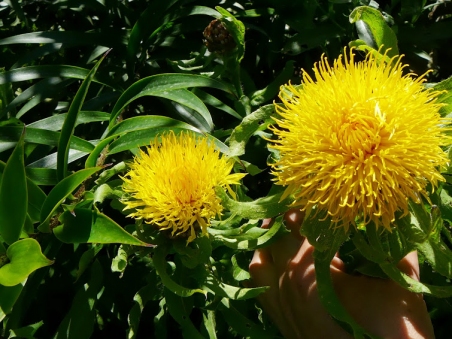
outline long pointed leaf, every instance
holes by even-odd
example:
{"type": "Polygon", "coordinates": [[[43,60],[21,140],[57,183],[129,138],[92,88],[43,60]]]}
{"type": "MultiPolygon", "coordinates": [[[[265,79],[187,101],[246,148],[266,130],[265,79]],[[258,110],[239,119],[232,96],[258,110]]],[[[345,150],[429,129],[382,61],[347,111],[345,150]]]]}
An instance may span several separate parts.
{"type": "Polygon", "coordinates": [[[112,111],[111,115],[109,128],[111,129],[115,123],[118,116],[124,107],[138,98],[145,96],[150,96],[169,91],[194,87],[209,87],[216,88],[229,93],[233,94],[233,90],[226,84],[218,80],[201,75],[181,74],[159,74],[145,78],[136,82],[123,93],[116,103],[112,111]]]}
{"type": "Polygon", "coordinates": [[[43,232],[50,232],[49,227],[47,223],[53,213],[59,205],[63,202],[66,197],[70,194],[85,180],[93,174],[103,168],[101,167],[90,168],[81,170],[65,178],[56,185],[50,192],[43,204],[41,210],[41,225],[37,228],[43,232]]]}
{"type": "Polygon", "coordinates": [[[68,162],[68,156],[70,145],[70,141],[73,134],[78,114],[81,109],[90,85],[98,68],[106,55],[104,55],[96,64],[86,77],[76,94],[71,104],[65,121],[63,125],[58,146],[57,163],[57,176],[59,180],[61,180],[66,177],[68,162]]]}
{"type": "Polygon", "coordinates": [[[27,186],[24,162],[24,132],[21,137],[5,166],[0,186],[0,233],[6,243],[11,244],[18,240],[22,230],[26,218],[28,201],[27,186]]]}

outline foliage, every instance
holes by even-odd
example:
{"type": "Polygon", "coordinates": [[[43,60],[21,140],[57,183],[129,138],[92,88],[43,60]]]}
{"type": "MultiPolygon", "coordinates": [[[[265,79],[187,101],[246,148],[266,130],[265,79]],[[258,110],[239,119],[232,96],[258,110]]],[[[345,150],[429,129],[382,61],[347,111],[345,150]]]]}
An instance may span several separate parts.
{"type": "MultiPolygon", "coordinates": [[[[286,232],[280,215],[288,209],[290,197],[281,201],[282,189],[272,184],[268,163],[274,155],[267,147],[276,98],[281,85],[289,81],[299,83],[300,67],[309,72],[323,53],[332,61],[348,44],[363,52],[391,48],[389,55],[404,54],[411,71],[418,74],[428,71],[429,85],[444,90],[442,116],[451,114],[451,63],[452,25],[450,3],[416,0],[378,2],[362,0],[296,1],[283,0],[247,1],[210,1],[173,0],[167,1],[39,1],[13,0],[0,3],[1,43],[0,106],[0,302],[1,338],[149,338],[273,338],[281,336],[254,300],[265,288],[244,288],[241,283],[249,278],[247,268],[254,249],[267,245],[286,232]],[[168,131],[189,131],[209,137],[223,153],[235,158],[235,171],[247,173],[234,201],[221,188],[216,190],[226,209],[221,219],[212,221],[208,237],[199,237],[187,246],[185,239],[172,239],[144,223],[125,217],[121,188],[128,161],[159,134],[168,131]],[[220,54],[209,52],[203,43],[203,31],[214,18],[222,21],[234,39],[236,49],[220,54]],[[277,218],[270,230],[261,229],[259,218],[277,218]]],[[[319,288],[330,301],[336,298],[329,279],[329,262],[338,249],[347,257],[360,255],[404,287],[445,299],[427,298],[438,339],[448,337],[449,329],[441,321],[450,315],[452,243],[451,173],[444,173],[447,182],[430,196],[434,206],[412,204],[410,215],[402,219],[397,230],[381,238],[371,227],[338,237],[323,237],[326,223],[310,220],[303,225],[304,233],[316,247],[319,288]],[[421,253],[423,282],[416,283],[396,269],[395,262],[414,247],[421,253]]],[[[330,313],[340,321],[349,323],[358,337],[366,334],[343,313],[339,303],[331,303],[330,313]]],[[[367,274],[369,266],[354,267],[367,274]]]]}

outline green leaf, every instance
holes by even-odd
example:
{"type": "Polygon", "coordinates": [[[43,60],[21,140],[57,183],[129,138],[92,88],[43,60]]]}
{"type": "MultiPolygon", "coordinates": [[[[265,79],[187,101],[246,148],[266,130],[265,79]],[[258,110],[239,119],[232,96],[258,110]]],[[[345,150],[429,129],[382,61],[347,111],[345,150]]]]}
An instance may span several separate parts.
{"type": "Polygon", "coordinates": [[[215,79],[200,75],[184,74],[170,74],[160,74],[147,77],[136,82],[127,89],[121,96],[116,103],[111,114],[109,128],[111,129],[115,123],[117,118],[125,106],[137,99],[144,96],[151,96],[161,94],[170,91],[195,87],[209,87],[219,89],[228,93],[233,94],[232,89],[225,83],[215,79]]]}
{"type": "Polygon", "coordinates": [[[111,177],[121,173],[124,173],[128,168],[125,162],[119,162],[114,166],[100,173],[98,179],[96,180],[96,184],[101,185],[109,180],[111,177]]]}
{"type": "Polygon", "coordinates": [[[331,276],[330,267],[331,262],[335,254],[344,240],[344,237],[337,237],[328,250],[320,252],[316,247],[313,254],[314,258],[315,270],[318,291],[321,302],[330,315],[340,322],[347,331],[352,334],[354,338],[363,339],[366,337],[373,339],[377,339],[378,337],[371,335],[356,322],[347,311],[339,299],[335,291],[331,276]]]}
{"type": "Polygon", "coordinates": [[[19,44],[39,44],[62,43],[66,43],[72,45],[100,45],[110,47],[120,47],[125,44],[127,36],[127,31],[119,30],[105,30],[97,32],[65,31],[32,32],[8,37],[0,40],[0,45],[19,44]]]}
{"type": "Polygon", "coordinates": [[[193,134],[201,137],[205,137],[209,139],[214,142],[217,148],[224,154],[228,154],[229,148],[223,143],[219,140],[208,134],[204,134],[193,132],[192,133],[192,129],[188,129],[176,127],[170,128],[167,127],[163,128],[152,128],[140,130],[133,131],[122,135],[109,146],[109,150],[108,154],[113,154],[144,146],[149,146],[152,141],[158,136],[171,131],[177,135],[182,132],[189,131],[193,134]]]}
{"type": "Polygon", "coordinates": [[[237,229],[227,230],[226,231],[218,230],[212,227],[208,229],[209,233],[213,234],[218,240],[222,241],[225,246],[235,249],[241,249],[250,250],[259,248],[265,246],[269,242],[273,240],[277,233],[282,231],[282,216],[278,216],[271,227],[268,229],[263,229],[259,226],[255,226],[249,229],[241,227],[237,229]],[[241,232],[235,235],[236,231],[241,232]]]}
{"type": "Polygon", "coordinates": [[[103,286],[103,269],[100,263],[96,259],[91,267],[89,280],[85,283],[81,285],[73,300],[72,299],[71,307],[61,323],[54,338],[57,339],[90,339],[94,329],[96,313],[96,303],[98,300],[98,295],[103,286]]]}
{"type": "Polygon", "coordinates": [[[161,246],[157,246],[154,253],[153,260],[154,265],[157,272],[161,279],[164,286],[172,292],[179,296],[184,297],[189,297],[195,293],[199,293],[206,294],[205,290],[199,289],[190,289],[182,286],[176,282],[168,275],[167,271],[167,263],[165,259],[166,255],[167,255],[168,251],[167,249],[161,246]]]}
{"type": "Polygon", "coordinates": [[[443,93],[438,96],[437,101],[439,103],[441,103],[445,105],[440,108],[439,112],[443,118],[447,115],[452,113],[452,77],[448,77],[450,78],[444,80],[439,83],[435,84],[432,89],[436,91],[443,91],[443,93]]]}
{"type": "Polygon", "coordinates": [[[79,264],[78,269],[76,274],[77,280],[79,279],[89,266],[92,263],[99,252],[103,247],[103,245],[101,244],[95,244],[89,249],[83,253],[79,261],[79,264]]]}
{"type": "Polygon", "coordinates": [[[225,104],[215,97],[198,88],[195,88],[191,91],[197,96],[206,104],[224,112],[240,120],[243,118],[234,110],[230,107],[225,104]]]}
{"type": "Polygon", "coordinates": [[[37,104],[43,101],[47,98],[52,97],[61,89],[74,82],[74,79],[64,79],[52,77],[50,78],[46,78],[33,85],[29,87],[12,100],[7,106],[0,110],[0,116],[2,116],[8,112],[12,111],[16,107],[21,104],[25,103],[27,100],[31,99],[37,103],[35,104],[31,104],[27,103],[24,107],[22,107],[15,117],[19,118],[29,110],[37,104]]]}
{"type": "Polygon", "coordinates": [[[104,200],[109,198],[112,199],[116,198],[117,199],[121,198],[123,194],[123,190],[120,187],[116,189],[108,184],[101,184],[95,191],[94,193],[93,202],[96,207],[99,204],[103,203],[104,200]]]}
{"type": "Polygon", "coordinates": [[[193,324],[190,318],[191,308],[189,305],[188,298],[184,298],[170,291],[167,287],[164,291],[164,294],[169,313],[179,324],[181,327],[183,338],[203,339],[205,338],[201,335],[193,324]]]}
{"type": "Polygon", "coordinates": [[[215,316],[216,312],[212,310],[204,310],[203,313],[203,324],[206,331],[209,339],[216,339],[218,338],[216,332],[216,325],[215,316]]]}
{"type": "Polygon", "coordinates": [[[280,90],[280,86],[286,83],[293,77],[294,71],[294,61],[289,59],[281,72],[268,86],[263,89],[254,92],[251,96],[251,100],[250,104],[253,106],[257,106],[261,105],[266,102],[275,99],[280,90]]]}
{"type": "Polygon", "coordinates": [[[106,53],[96,64],[86,77],[76,94],[72,102],[63,125],[58,145],[57,162],[57,176],[60,181],[65,178],[67,174],[68,158],[70,143],[76,123],[78,114],[81,109],[90,85],[98,68],[106,55],[106,53]]]}
{"type": "MultiPolygon", "coordinates": [[[[31,218],[32,222],[36,222],[40,220],[40,213],[43,203],[46,198],[45,194],[39,186],[34,182],[33,177],[30,177],[29,172],[26,167],[25,169],[27,177],[27,185],[28,201],[27,212],[31,218]]],[[[4,173],[3,172],[6,166],[7,165],[0,160],[0,173],[4,173]]]]}
{"type": "Polygon", "coordinates": [[[128,65],[129,71],[133,72],[133,66],[136,62],[136,56],[139,52],[140,43],[149,37],[154,35],[161,24],[167,22],[167,17],[163,14],[178,0],[172,0],[164,3],[154,2],[149,3],[148,7],[143,11],[131,30],[127,47],[128,65]]]}
{"type": "Polygon", "coordinates": [[[282,192],[277,194],[272,195],[249,202],[239,202],[229,197],[223,188],[217,187],[215,190],[217,195],[222,201],[223,207],[231,212],[231,213],[239,215],[243,218],[252,219],[261,219],[274,217],[287,211],[292,201],[292,197],[288,197],[281,201],[282,192]]]}
{"type": "Polygon", "coordinates": [[[90,168],[81,170],[65,178],[56,185],[50,192],[43,204],[41,210],[41,219],[40,217],[41,225],[37,228],[42,232],[50,232],[48,221],[55,211],[66,198],[84,181],[92,175],[103,168],[101,167],[90,168]]]}
{"type": "MultiPolygon", "coordinates": [[[[66,65],[42,65],[38,66],[29,66],[11,70],[0,74],[0,85],[10,83],[37,79],[42,78],[58,77],[79,79],[83,80],[89,75],[90,71],[86,69],[78,67],[66,65]]],[[[93,77],[92,81],[100,83],[113,88],[117,87],[110,79],[106,79],[103,77],[93,77]]]]}
{"type": "Polygon", "coordinates": [[[249,263],[247,259],[243,254],[242,252],[237,252],[239,253],[234,254],[231,259],[232,267],[232,273],[235,280],[240,281],[247,280],[251,278],[250,274],[247,270],[249,263]]]}
{"type": "Polygon", "coordinates": [[[152,300],[156,300],[161,297],[159,292],[161,291],[156,288],[156,283],[154,280],[153,282],[140,289],[135,295],[133,299],[135,303],[134,304],[129,313],[128,320],[129,326],[127,339],[132,339],[136,338],[140,322],[140,319],[144,308],[148,302],[152,300]]]}
{"type": "Polygon", "coordinates": [[[27,183],[24,162],[24,135],[23,133],[14,150],[9,158],[3,171],[2,179],[0,185],[0,234],[6,243],[11,244],[18,240],[25,222],[27,211],[28,202],[27,183]]]}
{"type": "Polygon", "coordinates": [[[218,306],[219,311],[220,311],[229,325],[242,336],[248,338],[252,338],[271,339],[280,337],[275,334],[277,333],[272,333],[266,329],[262,328],[262,326],[253,322],[253,321],[244,316],[238,309],[233,306],[233,302],[226,298],[222,298],[221,302],[218,306]]]}
{"type": "Polygon", "coordinates": [[[214,7],[223,17],[220,19],[234,39],[237,46],[237,62],[239,63],[243,59],[245,48],[245,27],[243,23],[239,20],[238,20],[230,13],[225,9],[219,6],[214,7]]]}
{"type": "Polygon", "coordinates": [[[331,316],[343,324],[343,327],[356,338],[363,339],[366,335],[370,338],[377,338],[369,334],[353,319],[344,307],[338,297],[334,288],[330,270],[330,264],[343,242],[347,239],[348,233],[339,228],[334,231],[330,228],[331,224],[331,220],[319,212],[315,215],[310,217],[307,222],[305,221],[302,226],[303,234],[306,234],[308,240],[315,248],[313,253],[318,292],[321,302],[331,316]]]}
{"type": "Polygon", "coordinates": [[[39,222],[40,220],[41,209],[44,202],[47,196],[45,194],[33,181],[27,178],[28,205],[27,212],[30,217],[32,222],[39,222]]]}
{"type": "Polygon", "coordinates": [[[192,116],[190,120],[194,120],[199,129],[204,132],[209,132],[213,130],[213,122],[210,113],[207,108],[202,101],[194,94],[190,91],[183,88],[170,91],[159,92],[153,95],[155,96],[171,100],[178,103],[191,109],[192,116]]]}
{"type": "MultiPolygon", "coordinates": [[[[61,135],[59,132],[52,131],[27,127],[26,126],[24,142],[53,146],[57,146],[61,135]]],[[[19,140],[23,130],[23,127],[15,126],[0,126],[0,152],[10,148],[13,146],[15,141],[19,140]]],[[[83,139],[73,136],[72,136],[69,147],[78,150],[86,152],[90,152],[96,147],[91,143],[83,139]]]]}
{"type": "MultiPolygon", "coordinates": [[[[53,115],[53,116],[36,121],[27,125],[27,127],[35,129],[41,129],[53,131],[61,130],[68,113],[63,113],[61,114],[53,115]]],[[[109,113],[97,111],[80,111],[77,117],[75,125],[76,126],[87,123],[96,122],[108,121],[110,117],[109,113]]]]}
{"type": "Polygon", "coordinates": [[[113,258],[111,266],[111,271],[114,272],[118,272],[122,274],[125,270],[127,266],[128,262],[128,253],[123,244],[118,249],[116,256],[113,258]]]}
{"type": "Polygon", "coordinates": [[[244,154],[245,150],[246,144],[251,136],[258,130],[264,126],[265,128],[275,111],[274,105],[272,103],[271,105],[267,105],[260,108],[244,118],[240,124],[236,127],[234,129],[229,140],[229,150],[230,148],[229,156],[239,156],[244,154]]]}
{"type": "Polygon", "coordinates": [[[209,274],[205,282],[203,287],[208,290],[216,296],[220,296],[231,299],[236,300],[243,300],[247,299],[254,298],[265,291],[270,287],[266,287],[268,286],[253,288],[242,288],[226,284],[218,280],[214,275],[209,272],[209,274]]]}
{"type": "Polygon", "coordinates": [[[41,320],[40,322],[30,325],[16,329],[14,329],[10,330],[10,333],[8,339],[16,338],[29,339],[34,339],[35,332],[45,323],[41,320]]]}
{"type": "Polygon", "coordinates": [[[56,169],[42,168],[38,168],[26,167],[25,169],[27,177],[36,185],[45,186],[53,186],[57,184],[56,169]]]}
{"type": "Polygon", "coordinates": [[[13,286],[4,286],[0,285],[0,322],[2,322],[8,313],[9,314],[12,310],[14,305],[19,297],[19,296],[24,286],[25,285],[20,283],[13,286]]]}
{"type": "Polygon", "coordinates": [[[6,253],[10,262],[0,268],[0,284],[4,286],[14,286],[21,283],[23,281],[33,272],[38,269],[52,264],[53,262],[45,257],[42,253],[40,245],[35,239],[27,238],[16,242],[9,246],[6,253]]]}
{"type": "Polygon", "coordinates": [[[107,137],[113,136],[117,136],[125,134],[129,132],[141,130],[149,130],[155,128],[167,129],[169,130],[175,128],[191,130],[195,132],[199,132],[199,130],[191,125],[168,117],[155,115],[148,116],[142,116],[134,117],[124,120],[116,125],[108,132],[107,137]]]}
{"type": "Polygon", "coordinates": [[[191,243],[187,244],[185,240],[177,241],[173,241],[174,250],[178,253],[180,258],[183,265],[191,269],[196,267],[201,264],[207,263],[212,252],[212,248],[211,241],[208,237],[202,236],[197,238],[191,243]]]}
{"type": "Polygon", "coordinates": [[[326,251],[330,250],[331,246],[339,239],[347,239],[348,234],[339,224],[337,228],[333,228],[332,225],[331,218],[329,218],[326,211],[318,211],[314,210],[311,213],[314,215],[307,215],[304,219],[301,229],[302,235],[306,237],[311,245],[316,248],[317,251],[326,251]]]}
{"type": "Polygon", "coordinates": [[[55,227],[53,231],[56,237],[61,241],[65,243],[99,243],[103,244],[116,243],[140,246],[150,246],[139,240],[130,234],[114,221],[103,214],[89,209],[76,208],[72,211],[66,211],[61,215],[59,219],[62,225],[55,227]]]}
{"type": "Polygon", "coordinates": [[[422,293],[433,296],[441,298],[450,298],[452,295],[452,286],[435,286],[428,284],[424,284],[410,277],[398,269],[395,264],[391,263],[383,263],[379,265],[385,273],[394,281],[406,289],[414,293],[422,293]]]}
{"type": "Polygon", "coordinates": [[[365,41],[367,45],[377,50],[383,46],[383,51],[387,49],[387,55],[391,57],[399,55],[399,52],[397,44],[397,38],[393,30],[389,27],[380,11],[371,7],[365,6],[355,7],[349,17],[350,23],[355,23],[358,31],[358,35],[361,40],[365,41]]]}

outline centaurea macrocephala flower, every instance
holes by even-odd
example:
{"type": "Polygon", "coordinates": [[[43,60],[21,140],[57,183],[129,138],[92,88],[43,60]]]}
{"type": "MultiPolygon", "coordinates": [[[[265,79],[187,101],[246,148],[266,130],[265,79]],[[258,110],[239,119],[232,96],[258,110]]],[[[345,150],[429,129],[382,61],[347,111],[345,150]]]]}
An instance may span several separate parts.
{"type": "Polygon", "coordinates": [[[424,89],[424,76],[415,78],[413,74],[404,74],[400,57],[394,58],[388,64],[369,53],[364,61],[356,62],[353,50],[345,50],[332,66],[324,56],[314,67],[314,79],[303,70],[301,87],[295,87],[290,84],[282,87],[280,94],[282,105],[276,105],[276,110],[280,117],[275,118],[276,124],[271,128],[277,138],[271,147],[279,151],[280,157],[272,166],[276,184],[287,186],[284,196],[292,194],[295,199],[294,206],[299,206],[308,212],[315,207],[317,211],[327,211],[334,225],[347,228],[358,220],[366,224],[371,221],[389,230],[398,210],[405,216],[408,212],[408,198],[419,204],[422,196],[428,198],[426,187],[428,181],[435,187],[443,178],[439,171],[448,163],[448,157],[441,147],[450,143],[450,138],[445,135],[447,121],[441,118],[439,111],[441,105],[435,101],[440,92],[424,89]]]}
{"type": "Polygon", "coordinates": [[[155,225],[162,230],[170,230],[173,236],[184,234],[188,236],[187,242],[193,241],[196,237],[196,229],[201,228],[202,234],[207,235],[207,228],[213,218],[220,215],[223,209],[221,201],[215,194],[215,187],[219,186],[227,189],[231,195],[236,197],[230,186],[238,183],[246,174],[236,173],[230,174],[233,167],[233,160],[221,155],[213,143],[206,138],[196,137],[188,132],[177,135],[171,132],[160,136],[160,142],[157,137],[146,151],[141,151],[130,166],[130,170],[124,178],[123,190],[128,194],[123,201],[126,209],[135,209],[129,216],[143,220],[147,223],[155,225]]]}

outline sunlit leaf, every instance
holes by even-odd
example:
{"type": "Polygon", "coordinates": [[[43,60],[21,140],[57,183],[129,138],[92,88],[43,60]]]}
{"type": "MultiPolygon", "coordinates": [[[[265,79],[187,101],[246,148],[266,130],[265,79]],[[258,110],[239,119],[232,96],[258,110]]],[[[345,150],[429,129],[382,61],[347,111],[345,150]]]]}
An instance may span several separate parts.
{"type": "Polygon", "coordinates": [[[86,77],[83,82],[73,100],[70,107],[63,125],[62,128],[60,138],[58,143],[57,164],[57,176],[60,181],[67,176],[68,156],[70,145],[77,119],[78,114],[83,104],[90,85],[96,73],[96,72],[106,55],[100,59],[86,77]]]}
{"type": "Polygon", "coordinates": [[[230,198],[222,188],[215,188],[216,192],[222,201],[223,206],[232,213],[239,215],[243,218],[252,219],[261,219],[274,217],[287,211],[292,201],[292,197],[288,197],[281,201],[281,197],[283,192],[262,198],[260,198],[250,202],[240,202],[230,198]]]}
{"type": "Polygon", "coordinates": [[[396,56],[399,54],[397,42],[397,38],[393,30],[389,27],[380,11],[368,6],[361,6],[355,8],[350,15],[350,22],[355,23],[358,31],[358,35],[361,40],[365,41],[367,45],[378,50],[382,45],[385,51],[386,49],[388,57],[396,56]]]}
{"type": "Polygon", "coordinates": [[[66,198],[70,194],[85,180],[95,173],[101,169],[101,167],[93,167],[95,168],[90,168],[79,171],[65,178],[56,185],[50,192],[43,204],[41,210],[41,225],[37,228],[44,232],[49,232],[48,221],[54,212],[57,208],[66,198]]]}
{"type": "Polygon", "coordinates": [[[62,225],[55,227],[53,231],[56,237],[61,241],[67,243],[98,243],[103,244],[116,243],[140,246],[148,246],[148,244],[144,243],[125,231],[122,227],[102,213],[87,209],[77,208],[72,211],[66,211],[59,218],[62,225]]]}
{"type": "Polygon", "coordinates": [[[182,74],[158,74],[140,80],[136,82],[123,93],[116,103],[112,111],[111,115],[109,128],[111,129],[115,123],[118,116],[123,108],[131,102],[143,96],[151,96],[170,91],[195,87],[207,87],[216,88],[232,94],[232,89],[225,83],[215,79],[200,75],[182,74]]]}
{"type": "Polygon", "coordinates": [[[38,269],[52,264],[53,262],[45,257],[42,253],[40,245],[35,239],[28,238],[16,242],[9,246],[6,254],[10,262],[0,268],[0,284],[4,286],[14,286],[21,283],[24,280],[33,272],[38,269]]]}

